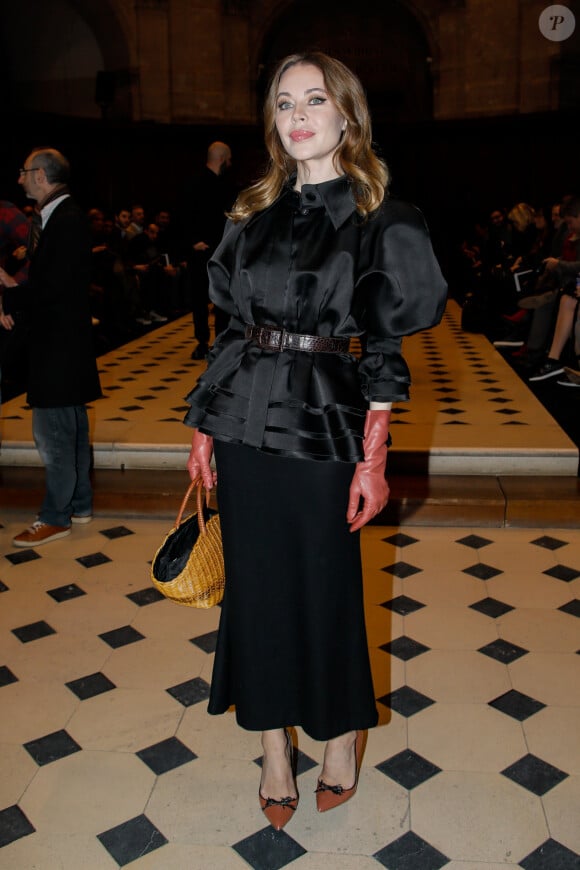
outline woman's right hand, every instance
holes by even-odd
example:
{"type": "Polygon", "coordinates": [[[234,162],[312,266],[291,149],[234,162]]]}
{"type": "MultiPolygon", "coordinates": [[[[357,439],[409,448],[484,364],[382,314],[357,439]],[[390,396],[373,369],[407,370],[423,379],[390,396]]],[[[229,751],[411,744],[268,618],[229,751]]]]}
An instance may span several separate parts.
{"type": "Polygon", "coordinates": [[[194,430],[191,451],[187,462],[187,466],[192,482],[201,478],[203,485],[207,491],[211,490],[217,481],[217,474],[211,469],[210,464],[213,452],[213,438],[200,432],[199,430],[194,430]]]}

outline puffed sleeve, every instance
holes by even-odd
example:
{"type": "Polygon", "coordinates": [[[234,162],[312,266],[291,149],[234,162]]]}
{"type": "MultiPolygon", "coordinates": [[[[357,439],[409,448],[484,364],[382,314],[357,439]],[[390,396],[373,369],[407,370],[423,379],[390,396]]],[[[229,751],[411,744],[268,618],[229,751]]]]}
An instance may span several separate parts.
{"type": "Polygon", "coordinates": [[[211,300],[221,309],[231,315],[236,313],[230,290],[231,277],[234,273],[235,265],[236,247],[238,239],[247,222],[243,221],[235,223],[228,219],[225,226],[222,239],[209,261],[208,267],[209,283],[209,295],[211,300]]]}
{"type": "Polygon", "coordinates": [[[437,324],[442,316],[446,300],[447,286],[433,251],[427,226],[422,215],[415,207],[397,201],[387,201],[376,218],[369,220],[364,232],[361,247],[361,259],[362,269],[355,293],[357,320],[366,337],[365,350],[359,365],[359,377],[363,394],[368,401],[403,401],[409,398],[410,374],[401,352],[402,337],[437,324]]]}

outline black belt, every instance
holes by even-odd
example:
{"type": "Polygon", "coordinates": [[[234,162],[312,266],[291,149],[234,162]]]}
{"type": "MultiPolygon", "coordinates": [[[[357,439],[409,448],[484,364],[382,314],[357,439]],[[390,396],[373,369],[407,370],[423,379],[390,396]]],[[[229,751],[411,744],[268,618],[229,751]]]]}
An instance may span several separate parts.
{"type": "Polygon", "coordinates": [[[281,351],[288,349],[298,351],[332,353],[348,353],[350,342],[349,338],[326,337],[292,333],[273,327],[266,327],[247,324],[245,328],[245,338],[253,340],[260,348],[281,351]]]}

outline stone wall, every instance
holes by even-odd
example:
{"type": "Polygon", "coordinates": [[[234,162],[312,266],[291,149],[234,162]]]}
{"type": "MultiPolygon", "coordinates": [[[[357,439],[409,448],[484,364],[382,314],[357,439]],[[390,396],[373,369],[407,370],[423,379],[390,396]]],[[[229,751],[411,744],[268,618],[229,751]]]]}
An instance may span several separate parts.
{"type": "Polygon", "coordinates": [[[112,117],[159,122],[254,124],[259,115],[257,88],[263,87],[264,72],[278,48],[286,48],[284,33],[313,33],[324,49],[361,58],[363,83],[381,103],[386,115],[399,112],[398,120],[414,120],[408,109],[416,106],[416,118],[456,119],[549,111],[560,108],[560,70],[578,68],[577,55],[568,44],[550,41],[540,34],[538,19],[546,0],[384,0],[365,3],[363,17],[355,4],[334,0],[335,16],[305,0],[54,0],[31,0],[27,5],[27,29],[21,26],[17,4],[2,4],[0,11],[0,47],[16,99],[27,108],[90,118],[103,110],[112,117]],[[387,37],[393,40],[385,58],[374,46],[372,36],[392,21],[387,37]],[[99,72],[108,72],[105,104],[96,106],[93,85],[99,72]],[[345,51],[345,30],[352,35],[351,47],[358,46],[358,52],[345,51]],[[40,46],[33,58],[25,55],[31,39],[40,46]],[[40,38],[50,20],[51,40],[40,38]],[[365,68],[363,48],[374,56],[365,68]]]}

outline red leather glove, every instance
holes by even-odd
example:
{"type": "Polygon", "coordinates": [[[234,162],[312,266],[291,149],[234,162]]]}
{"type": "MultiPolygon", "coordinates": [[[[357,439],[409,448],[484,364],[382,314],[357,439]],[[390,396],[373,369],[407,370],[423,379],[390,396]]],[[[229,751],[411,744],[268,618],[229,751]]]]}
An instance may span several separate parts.
{"type": "Polygon", "coordinates": [[[191,449],[187,463],[187,467],[192,481],[198,480],[200,477],[207,492],[211,490],[217,481],[217,474],[211,469],[210,464],[213,452],[213,438],[200,432],[199,430],[194,430],[191,449]]]}
{"type": "Polygon", "coordinates": [[[385,475],[387,456],[387,443],[391,410],[369,410],[366,415],[363,445],[364,461],[357,463],[350,489],[347,513],[347,521],[350,525],[350,531],[354,532],[361,528],[379,513],[387,504],[390,490],[385,475]],[[363,502],[363,508],[359,510],[361,498],[363,502]]]}

